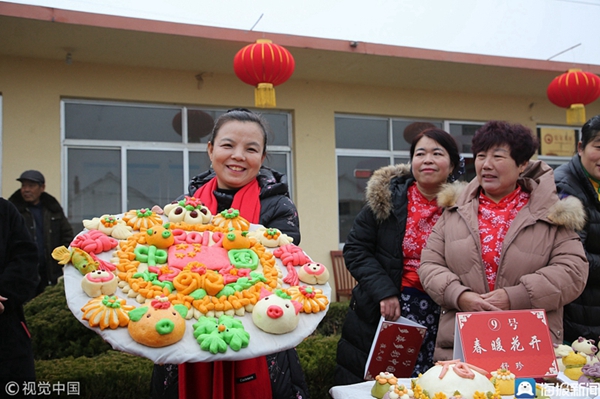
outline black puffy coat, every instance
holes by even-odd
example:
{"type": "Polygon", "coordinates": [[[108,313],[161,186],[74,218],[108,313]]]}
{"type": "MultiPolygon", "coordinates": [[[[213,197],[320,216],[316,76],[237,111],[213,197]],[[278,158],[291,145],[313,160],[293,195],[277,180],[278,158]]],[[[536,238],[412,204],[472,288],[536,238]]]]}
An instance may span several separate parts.
{"type": "Polygon", "coordinates": [[[392,165],[377,170],[369,181],[366,195],[367,203],[356,217],[353,227],[349,234],[343,250],[346,266],[358,283],[353,290],[350,306],[343,328],[337,351],[337,366],[335,372],[335,385],[343,385],[361,382],[368,355],[380,317],[380,301],[391,296],[400,296],[403,267],[403,255],[402,244],[406,227],[407,209],[407,189],[414,181],[408,165],[392,165]]]}
{"type": "MultiPolygon", "coordinates": [[[[50,194],[43,192],[40,197],[40,201],[44,209],[43,215],[44,231],[44,241],[47,277],[52,284],[56,284],[59,277],[63,275],[62,268],[57,261],[52,258],[51,253],[56,247],[63,246],[68,247],[73,239],[73,229],[65,215],[61,206],[57,200],[50,194]]],[[[31,235],[35,241],[36,238],[36,228],[34,218],[22,196],[19,189],[13,193],[9,199],[17,208],[23,217],[31,235]]],[[[44,282],[39,283],[44,285],[44,282]]]]}
{"type": "MultiPolygon", "coordinates": [[[[294,204],[289,197],[287,178],[285,175],[266,167],[262,167],[257,178],[261,191],[259,197],[261,206],[260,219],[259,223],[264,226],[270,228],[276,228],[294,239],[293,243],[298,246],[301,238],[300,234],[298,213],[294,204]]],[[[201,174],[193,177],[189,185],[189,195],[193,195],[197,189],[201,187],[215,177],[215,173],[211,168],[201,174]]],[[[215,195],[219,204],[228,201],[230,205],[233,198],[222,198],[228,195],[215,191],[215,195]]]]}
{"type": "Polygon", "coordinates": [[[598,195],[584,171],[579,157],[577,153],[569,162],[558,167],[554,173],[558,193],[562,195],[571,195],[577,197],[583,204],[587,214],[587,221],[584,229],[578,232],[584,247],[589,264],[589,273],[587,283],[583,292],[576,300],[564,307],[563,323],[565,340],[570,343],[580,336],[596,340],[600,335],[600,203],[598,195]]]}
{"type": "Polygon", "coordinates": [[[34,373],[33,366],[33,351],[30,337],[25,325],[23,310],[23,304],[33,296],[38,283],[37,266],[37,251],[34,243],[21,216],[13,205],[4,199],[0,197],[0,295],[8,299],[3,302],[4,310],[0,315],[0,385],[3,389],[8,381],[20,380],[25,377],[32,378],[34,373]],[[24,372],[28,375],[19,375],[24,372]]]}

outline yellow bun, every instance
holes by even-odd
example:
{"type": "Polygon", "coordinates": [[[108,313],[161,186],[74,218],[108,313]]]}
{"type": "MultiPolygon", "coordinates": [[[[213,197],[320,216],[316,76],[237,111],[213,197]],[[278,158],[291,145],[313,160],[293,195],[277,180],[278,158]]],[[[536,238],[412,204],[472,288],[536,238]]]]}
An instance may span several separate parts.
{"type": "Polygon", "coordinates": [[[586,363],[587,360],[585,356],[574,352],[572,352],[562,358],[562,361],[565,366],[564,374],[572,380],[576,381],[583,375],[582,368],[586,363]]]}
{"type": "Polygon", "coordinates": [[[130,313],[130,321],[128,327],[129,333],[133,340],[143,345],[151,347],[164,347],[175,343],[181,340],[185,332],[186,323],[184,317],[176,311],[172,304],[167,301],[162,301],[157,299],[130,313]]]}
{"type": "Polygon", "coordinates": [[[582,366],[586,364],[587,359],[583,355],[575,353],[576,352],[572,352],[562,358],[562,361],[565,366],[582,366]]]}
{"type": "Polygon", "coordinates": [[[499,369],[491,373],[493,377],[490,379],[496,388],[500,395],[514,395],[515,383],[515,375],[509,371],[505,369],[499,369]]]}

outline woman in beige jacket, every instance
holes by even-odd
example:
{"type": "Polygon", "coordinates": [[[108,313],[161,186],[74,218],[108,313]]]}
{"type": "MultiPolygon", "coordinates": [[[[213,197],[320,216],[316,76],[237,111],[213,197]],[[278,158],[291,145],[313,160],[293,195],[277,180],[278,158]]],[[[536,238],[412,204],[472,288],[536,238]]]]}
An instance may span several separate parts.
{"type": "Polygon", "coordinates": [[[438,195],[438,204],[448,207],[434,228],[422,253],[419,275],[426,292],[442,307],[434,360],[452,359],[455,312],[493,311],[515,309],[545,309],[552,338],[557,345],[563,341],[562,313],[564,305],[577,298],[584,288],[588,273],[588,265],[582,245],[574,229],[581,229],[585,220],[585,214],[580,201],[571,196],[559,201],[556,191],[552,169],[542,161],[528,161],[539,146],[530,130],[522,125],[493,121],[486,124],[476,132],[472,144],[477,176],[461,192],[451,188],[438,195]]]}

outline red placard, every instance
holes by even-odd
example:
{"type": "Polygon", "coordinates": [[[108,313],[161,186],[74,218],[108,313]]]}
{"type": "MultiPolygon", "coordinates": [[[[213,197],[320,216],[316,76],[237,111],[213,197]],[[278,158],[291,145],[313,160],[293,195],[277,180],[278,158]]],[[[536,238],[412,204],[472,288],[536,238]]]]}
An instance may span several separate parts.
{"type": "Polygon", "coordinates": [[[501,368],[505,368],[511,371],[516,377],[533,378],[556,376],[558,372],[558,367],[549,330],[545,311],[541,309],[489,312],[457,313],[454,344],[454,357],[484,369],[491,372],[501,368]]]}
{"type": "Polygon", "coordinates": [[[410,377],[414,369],[420,348],[426,332],[426,328],[419,324],[403,317],[395,321],[387,321],[381,316],[374,340],[371,347],[365,370],[365,380],[372,380],[381,372],[388,372],[393,374],[398,378],[406,378],[410,377]]]}

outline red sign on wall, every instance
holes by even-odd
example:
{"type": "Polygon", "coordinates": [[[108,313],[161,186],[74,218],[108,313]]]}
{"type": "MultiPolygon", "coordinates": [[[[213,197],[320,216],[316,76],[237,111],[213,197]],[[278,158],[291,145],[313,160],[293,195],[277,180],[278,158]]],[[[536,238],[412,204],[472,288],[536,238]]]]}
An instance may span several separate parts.
{"type": "Polygon", "coordinates": [[[523,310],[492,312],[465,312],[456,314],[454,349],[454,358],[461,359],[466,362],[482,368],[490,372],[505,367],[517,377],[534,378],[556,376],[558,372],[558,367],[549,330],[545,311],[540,309],[531,310],[523,310]]]}

